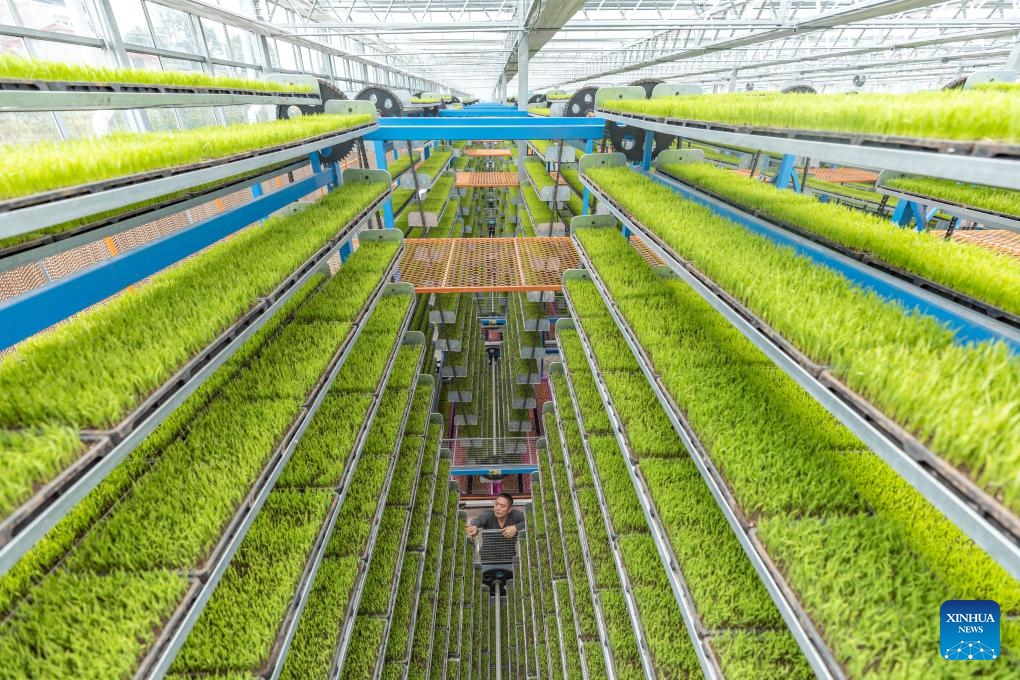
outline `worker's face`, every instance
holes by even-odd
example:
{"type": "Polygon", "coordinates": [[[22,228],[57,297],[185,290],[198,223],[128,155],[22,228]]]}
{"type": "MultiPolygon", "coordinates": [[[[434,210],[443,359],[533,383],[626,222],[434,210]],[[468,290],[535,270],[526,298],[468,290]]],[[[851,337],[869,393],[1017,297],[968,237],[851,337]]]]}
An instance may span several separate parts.
{"type": "Polygon", "coordinates": [[[502,520],[507,517],[511,509],[511,505],[506,498],[501,497],[497,497],[494,502],[494,513],[498,520],[502,520]]]}

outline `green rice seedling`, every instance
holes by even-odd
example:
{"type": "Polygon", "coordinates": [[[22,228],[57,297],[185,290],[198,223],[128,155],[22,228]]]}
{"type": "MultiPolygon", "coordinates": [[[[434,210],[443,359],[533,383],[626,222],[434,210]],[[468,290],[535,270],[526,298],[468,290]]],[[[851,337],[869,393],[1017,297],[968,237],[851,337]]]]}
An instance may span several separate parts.
{"type": "Polygon", "coordinates": [[[78,504],[7,573],[0,577],[0,612],[5,611],[53,566],[116,500],[123,496],[136,478],[141,475],[172,441],[180,436],[195,418],[221,389],[259,350],[301,303],[317,290],[324,277],[319,275],[314,277],[285,304],[283,308],[250,339],[194,393],[187,398],[129,457],[118,466],[82,501],[78,504]]]}
{"type": "Polygon", "coordinates": [[[563,333],[561,345],[567,365],[572,368],[572,377],[578,401],[577,407],[583,415],[585,431],[591,434],[612,433],[612,427],[607,414],[602,405],[598,391],[590,372],[585,369],[587,359],[579,338],[576,333],[563,333]]]}
{"type": "Polygon", "coordinates": [[[295,318],[303,322],[326,321],[353,321],[364,308],[372,291],[379,282],[398,250],[397,241],[384,241],[380,242],[364,242],[328,281],[321,292],[300,309],[295,318]]]}
{"type": "MultiPolygon", "coordinates": [[[[578,236],[612,294],[640,340],[648,350],[657,371],[745,508],[758,512],[758,527],[773,521],[775,527],[818,521],[818,537],[842,545],[860,539],[862,545],[845,549],[863,561],[858,565],[830,553],[818,556],[816,565],[835,565],[854,574],[846,582],[870,582],[869,565],[880,564],[898,573],[925,573],[919,580],[939,580],[941,597],[949,590],[962,598],[994,597],[1013,610],[1020,586],[883,463],[861,449],[854,439],[775,368],[756,357],[750,344],[726,342],[725,334],[736,335],[736,329],[710,321],[710,307],[691,290],[653,275],[620,235],[611,230],[584,230],[578,236]],[[895,534],[895,551],[861,532],[833,539],[827,528],[835,519],[848,524],[871,519],[870,511],[878,528],[895,534]],[[652,318],[666,307],[643,308],[655,285],[675,295],[670,315],[652,318]],[[771,461],[776,450],[783,450],[782,471],[772,472],[759,461],[771,461]],[[795,487],[790,482],[805,474],[795,487]]],[[[720,555],[710,562],[684,559],[685,546],[718,545],[711,532],[725,527],[722,521],[705,523],[701,514],[684,510],[680,504],[656,502],[700,613],[704,602],[700,588],[716,579],[718,593],[738,582],[730,577],[740,565],[720,568],[720,555]]],[[[813,598],[799,588],[800,577],[813,586],[828,579],[816,570],[800,574],[787,566],[804,558],[777,558],[786,575],[820,628],[828,632],[833,616],[842,616],[841,632],[826,639],[855,664],[872,664],[875,654],[888,658],[883,637],[872,635],[864,645],[852,630],[870,619],[867,613],[846,624],[846,610],[863,611],[857,605],[840,602],[837,596],[849,596],[850,589],[813,598]]],[[[681,467],[671,460],[640,460],[640,466],[653,498],[685,497],[695,490],[707,493],[692,465],[681,467]]],[[[759,533],[774,560],[787,549],[777,533],[759,533]]],[[[713,615],[728,611],[725,598],[703,610],[713,615]]],[[[745,615],[773,613],[771,602],[763,608],[745,610],[745,615]]],[[[789,540],[809,553],[816,549],[797,539],[789,540]]],[[[747,663],[744,653],[736,648],[739,664],[747,663]]],[[[925,610],[921,603],[910,617],[925,610]]],[[[887,602],[884,593],[874,601],[887,602]]]]}
{"type": "Polygon", "coordinates": [[[347,115],[323,114],[275,121],[229,126],[211,126],[175,132],[117,133],[98,138],[84,138],[55,142],[0,145],[0,200],[4,200],[151,171],[182,167],[205,161],[220,160],[241,153],[260,150],[339,132],[371,123],[373,118],[367,114],[347,115]],[[25,157],[33,157],[37,163],[24,164],[25,157]]]}
{"type": "Polygon", "coordinates": [[[189,261],[155,276],[147,285],[77,316],[73,321],[22,343],[0,366],[0,390],[6,395],[0,406],[0,424],[11,430],[38,423],[57,423],[99,430],[114,424],[233,321],[259,297],[267,294],[363,207],[385,189],[384,185],[352,184],[338,190],[318,204],[290,217],[271,220],[266,226],[251,228],[210,248],[189,261]]]}
{"type": "Polygon", "coordinates": [[[532,105],[534,106],[529,106],[527,110],[530,115],[533,115],[547,117],[551,115],[551,110],[548,106],[536,105],[532,105]]]}
{"type": "Polygon", "coordinates": [[[259,669],[265,663],[292,598],[321,524],[324,520],[331,500],[331,494],[325,491],[303,492],[273,490],[191,632],[173,665],[174,671],[245,670],[259,669]]]}
{"type": "Polygon", "coordinates": [[[411,630],[411,618],[414,599],[417,594],[417,578],[422,556],[415,554],[407,553],[404,558],[404,564],[399,585],[396,594],[396,599],[392,615],[392,621],[386,648],[386,662],[398,662],[404,660],[408,653],[409,634],[411,630]]]}
{"type": "Polygon", "coordinates": [[[533,185],[535,190],[540,190],[546,187],[553,187],[554,181],[547,170],[545,163],[536,158],[529,158],[524,161],[525,169],[533,185]]]}
{"type": "MultiPolygon", "coordinates": [[[[759,524],[759,530],[801,597],[823,629],[839,660],[851,675],[858,676],[866,672],[899,673],[906,677],[928,677],[948,671],[941,660],[923,652],[931,646],[930,612],[952,595],[952,588],[935,578],[920,559],[911,553],[897,529],[877,516],[792,519],[770,519],[759,524]],[[866,590],[859,587],[861,583],[871,584],[866,590]]],[[[1018,659],[1007,652],[1008,647],[1003,645],[1004,654],[995,668],[989,668],[989,677],[1011,677],[1017,673],[1018,659]]],[[[1005,617],[1002,624],[1005,640],[1015,637],[1015,623],[1005,617]]]]}
{"type": "Polygon", "coordinates": [[[329,674],[338,637],[337,617],[342,616],[353,589],[359,569],[360,558],[356,557],[325,559],[320,567],[283,668],[281,677],[293,680],[315,677],[325,677],[329,674]]]}
{"type": "Polygon", "coordinates": [[[144,642],[169,614],[188,586],[184,575],[166,571],[157,571],[146,574],[111,573],[103,576],[59,572],[49,576],[30,601],[22,605],[0,625],[0,678],[11,680],[36,677],[41,678],[70,677],[96,680],[129,676],[145,648],[144,642]]]}
{"type": "Polygon", "coordinates": [[[590,436],[589,443],[608,506],[609,515],[616,531],[621,534],[647,533],[648,525],[630,479],[623,456],[613,436],[590,436]]]}
{"type": "Polygon", "coordinates": [[[0,54],[0,78],[14,80],[105,83],[172,85],[199,87],[241,89],[274,92],[312,92],[312,87],[305,84],[293,84],[210,75],[200,72],[147,70],[143,69],[119,69],[22,58],[16,54],[0,54]]]}
{"type": "Polygon", "coordinates": [[[561,579],[554,582],[554,586],[558,599],[561,604],[561,622],[564,639],[564,651],[566,656],[567,672],[565,676],[567,680],[577,680],[583,677],[582,665],[576,637],[579,629],[576,628],[568,580],[561,579]]]}
{"type": "Polygon", "coordinates": [[[913,314],[859,288],[839,274],[773,244],[682,199],[669,190],[628,171],[600,170],[591,172],[596,182],[605,183],[637,220],[652,227],[681,257],[687,258],[817,362],[830,365],[832,372],[952,463],[970,472],[980,485],[1012,507],[1020,507],[1020,487],[1014,474],[1020,463],[1020,415],[1012,396],[1020,392],[1020,361],[1004,346],[985,343],[956,345],[952,333],[929,317],[913,314]]]}
{"type": "Polygon", "coordinates": [[[1012,190],[920,176],[905,175],[891,178],[883,184],[890,188],[959,205],[968,206],[1020,218],[1020,192],[1012,190]]]}
{"type": "Polygon", "coordinates": [[[610,646],[612,650],[618,678],[637,679],[645,677],[641,664],[637,641],[630,624],[630,620],[622,594],[617,590],[605,590],[600,592],[600,598],[605,617],[610,646]]]}
{"type": "MultiPolygon", "coordinates": [[[[772,185],[734,176],[730,172],[704,164],[678,163],[665,166],[663,172],[692,185],[723,196],[739,206],[770,219],[786,223],[862,253],[866,253],[893,266],[919,275],[1014,313],[1020,313],[1020,269],[1011,258],[970,244],[945,240],[938,235],[893,227],[887,219],[833,204],[820,203],[812,197],[779,190],[772,185]]],[[[1000,193],[1020,194],[1003,190],[1000,193]]],[[[1020,201],[1016,209],[1020,215],[1020,201]]]]}
{"type": "Polygon", "coordinates": [[[254,480],[297,413],[299,405],[296,401],[225,398],[214,403],[191,429],[188,438],[171,445],[149,473],[135,483],[127,497],[91,531],[68,561],[70,569],[106,571],[117,569],[191,568],[199,565],[218,540],[224,526],[237,510],[254,480]]]}
{"type": "Polygon", "coordinates": [[[0,482],[0,517],[7,515],[30,497],[39,480],[49,479],[74,460],[87,446],[80,441],[77,430],[66,426],[43,426],[37,429],[25,431],[0,431],[0,466],[5,472],[0,482]]]}
{"type": "Polygon", "coordinates": [[[418,104],[437,104],[443,101],[442,97],[436,96],[434,97],[411,97],[411,103],[418,104]]]}
{"type": "Polygon", "coordinates": [[[553,219],[553,215],[547,204],[540,199],[534,189],[526,185],[522,185],[520,189],[522,197],[527,205],[527,210],[530,214],[530,218],[533,223],[548,223],[553,219]]]}
{"type": "Polygon", "coordinates": [[[666,97],[662,98],[605,102],[602,108],[611,112],[630,113],[679,120],[708,121],[742,126],[802,130],[813,130],[934,139],[987,141],[1014,143],[1020,140],[1020,100],[1013,91],[981,90],[922,92],[907,94],[869,93],[818,95],[810,94],[748,93],[666,97]]]}
{"type": "Polygon", "coordinates": [[[435,180],[439,174],[441,170],[445,167],[452,157],[452,151],[446,151],[438,150],[431,153],[428,158],[421,162],[416,169],[417,173],[425,174],[435,180]]]}
{"type": "Polygon", "coordinates": [[[385,625],[385,619],[371,617],[359,616],[354,624],[351,640],[348,646],[340,678],[353,680],[360,678],[371,679],[379,652],[385,625]]]}
{"type": "Polygon", "coordinates": [[[402,174],[411,167],[411,164],[418,163],[422,156],[416,152],[409,154],[405,153],[401,154],[395,159],[388,161],[387,169],[391,177],[396,177],[402,174]]]}
{"type": "Polygon", "coordinates": [[[355,439],[372,403],[372,395],[331,393],[324,401],[277,482],[278,487],[294,488],[311,487],[331,488],[338,483],[347,464],[355,439]]]}
{"type": "Polygon", "coordinates": [[[798,680],[808,680],[814,676],[804,662],[801,650],[789,635],[767,631],[756,634],[742,631],[717,634],[712,636],[710,643],[720,660],[721,667],[726,677],[738,678],[769,677],[780,677],[798,680]]]}
{"type": "Polygon", "coordinates": [[[530,144],[540,153],[545,157],[550,141],[548,140],[529,140],[529,144],[530,144]]]}
{"type": "Polygon", "coordinates": [[[238,379],[235,389],[251,398],[304,400],[319,376],[323,374],[331,360],[350,332],[350,325],[345,323],[314,323],[310,324],[291,324],[280,332],[277,341],[265,350],[238,379]]]}
{"type": "Polygon", "coordinates": [[[880,203],[883,198],[887,198],[886,205],[891,209],[899,203],[895,197],[886,197],[871,189],[857,187],[853,185],[836,183],[820,180],[809,176],[806,183],[807,187],[831,195],[855,199],[871,203],[880,203]]]}
{"type": "Polygon", "coordinates": [[[387,508],[383,515],[378,536],[372,554],[359,609],[359,619],[369,616],[383,616],[387,614],[391,598],[393,595],[392,582],[397,570],[403,547],[405,522],[408,516],[408,510],[392,506],[387,508]]]}

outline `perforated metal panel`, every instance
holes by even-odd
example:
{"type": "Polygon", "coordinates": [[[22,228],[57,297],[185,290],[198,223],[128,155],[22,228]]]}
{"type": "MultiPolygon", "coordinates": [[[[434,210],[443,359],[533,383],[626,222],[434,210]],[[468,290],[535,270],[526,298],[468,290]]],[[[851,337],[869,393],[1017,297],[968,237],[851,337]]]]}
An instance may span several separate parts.
{"type": "Polygon", "coordinates": [[[37,264],[29,264],[0,273],[0,299],[8,299],[22,294],[46,283],[46,277],[41,267],[37,264]]]}
{"type": "Polygon", "coordinates": [[[520,185],[519,175],[515,172],[457,172],[456,177],[455,186],[463,188],[499,188],[516,187],[520,185]]]}
{"type": "Polygon", "coordinates": [[[1006,230],[966,230],[953,232],[953,240],[969,243],[1020,259],[1020,234],[1006,230]]]}
{"type": "Polygon", "coordinates": [[[400,265],[401,279],[412,284],[419,293],[470,292],[516,292],[561,290],[563,270],[579,267],[580,259],[570,238],[563,237],[547,238],[410,239],[406,240],[400,265]]]}
{"type": "Polygon", "coordinates": [[[630,243],[645,260],[652,267],[664,265],[663,260],[654,252],[639,238],[635,236],[631,236],[629,239],[630,243]]]}
{"type": "Polygon", "coordinates": [[[873,171],[854,168],[842,167],[838,168],[816,168],[808,171],[810,175],[820,180],[836,183],[867,183],[874,184],[878,179],[878,173],[873,171]]]}

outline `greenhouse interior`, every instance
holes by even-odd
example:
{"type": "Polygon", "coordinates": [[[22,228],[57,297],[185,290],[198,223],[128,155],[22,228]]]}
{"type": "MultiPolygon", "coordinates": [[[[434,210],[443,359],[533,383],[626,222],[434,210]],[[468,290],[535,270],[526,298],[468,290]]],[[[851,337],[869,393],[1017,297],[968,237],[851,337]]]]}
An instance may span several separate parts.
{"type": "Polygon", "coordinates": [[[1020,678],[1020,3],[1012,0],[0,0],[0,680],[503,680],[1020,678]]]}

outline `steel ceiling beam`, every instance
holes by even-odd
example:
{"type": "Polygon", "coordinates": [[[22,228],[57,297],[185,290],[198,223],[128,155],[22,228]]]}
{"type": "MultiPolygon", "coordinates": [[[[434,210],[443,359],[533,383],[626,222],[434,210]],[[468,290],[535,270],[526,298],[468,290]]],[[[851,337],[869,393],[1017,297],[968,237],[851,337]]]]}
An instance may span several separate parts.
{"type": "Polygon", "coordinates": [[[552,85],[564,85],[604,78],[658,65],[697,57],[741,47],[778,40],[806,33],[850,24],[939,4],[941,0],[887,0],[860,7],[846,8],[806,20],[793,22],[785,27],[727,39],[693,48],[676,51],[637,62],[592,73],[561,81],[552,85]]]}

